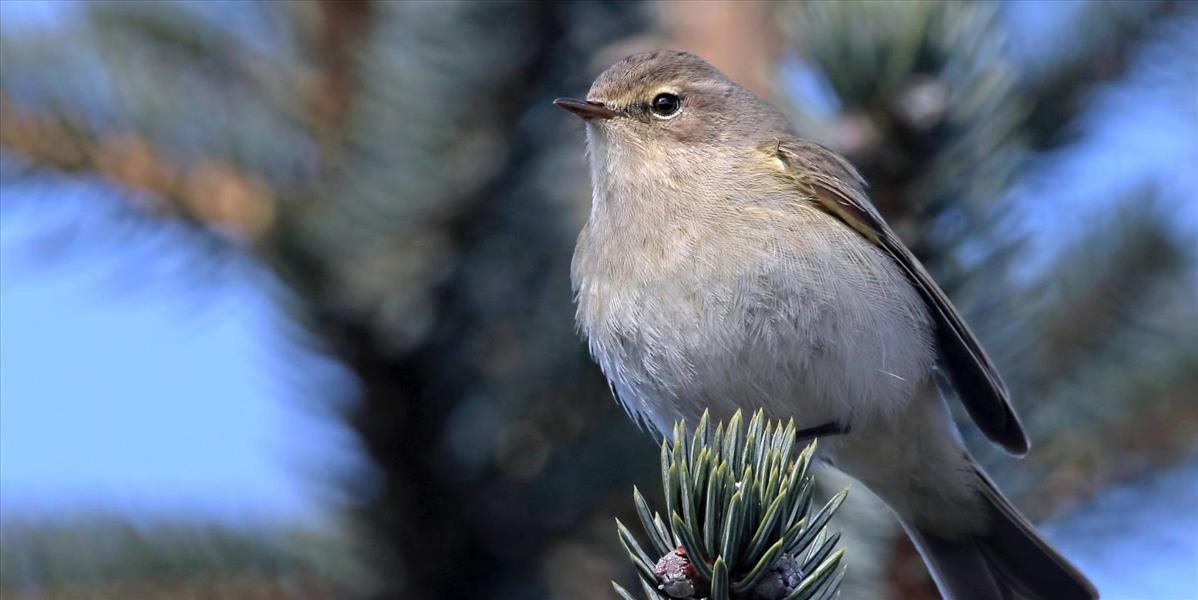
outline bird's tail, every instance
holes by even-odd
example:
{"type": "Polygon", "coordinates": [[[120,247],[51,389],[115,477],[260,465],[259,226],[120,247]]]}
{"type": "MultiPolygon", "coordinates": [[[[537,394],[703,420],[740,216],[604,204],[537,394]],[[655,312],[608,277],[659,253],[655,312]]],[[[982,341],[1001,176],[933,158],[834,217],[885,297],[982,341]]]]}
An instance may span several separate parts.
{"type": "Polygon", "coordinates": [[[979,487],[989,513],[989,527],[982,534],[956,539],[948,539],[907,522],[902,524],[924,558],[942,594],[949,600],[1087,600],[1099,598],[1096,589],[1077,569],[1040,537],[1033,527],[1001,493],[985,473],[975,465],[974,471],[981,483],[979,487]]]}

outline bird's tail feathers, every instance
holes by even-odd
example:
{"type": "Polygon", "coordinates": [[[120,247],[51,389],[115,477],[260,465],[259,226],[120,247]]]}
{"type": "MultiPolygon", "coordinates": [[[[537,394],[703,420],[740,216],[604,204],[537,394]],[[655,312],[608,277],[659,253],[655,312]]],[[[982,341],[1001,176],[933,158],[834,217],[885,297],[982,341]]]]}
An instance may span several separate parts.
{"type": "Polygon", "coordinates": [[[903,525],[927,563],[940,590],[949,600],[1090,600],[1098,598],[1097,590],[1072,564],[1049,545],[1001,493],[985,473],[975,467],[990,520],[988,529],[979,535],[950,539],[905,521],[903,525]]]}

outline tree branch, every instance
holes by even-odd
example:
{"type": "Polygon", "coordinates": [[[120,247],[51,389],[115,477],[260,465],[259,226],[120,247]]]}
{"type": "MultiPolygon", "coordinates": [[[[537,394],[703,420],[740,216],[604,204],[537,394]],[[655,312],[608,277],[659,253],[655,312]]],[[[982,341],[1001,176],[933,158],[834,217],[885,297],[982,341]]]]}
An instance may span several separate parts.
{"type": "Polygon", "coordinates": [[[37,115],[20,109],[4,95],[0,93],[0,147],[37,166],[69,173],[95,174],[141,194],[130,195],[130,201],[146,212],[177,217],[253,242],[262,238],[276,222],[276,203],[272,190],[263,180],[223,161],[204,159],[188,165],[177,164],[163,151],[144,138],[132,133],[100,134],[66,116],[37,115]]]}

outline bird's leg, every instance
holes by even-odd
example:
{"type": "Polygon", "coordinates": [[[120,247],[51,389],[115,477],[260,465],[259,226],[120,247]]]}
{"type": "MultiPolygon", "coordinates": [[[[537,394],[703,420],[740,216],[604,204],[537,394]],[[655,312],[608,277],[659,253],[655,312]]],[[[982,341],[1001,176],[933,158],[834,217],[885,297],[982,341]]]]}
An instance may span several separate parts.
{"type": "Polygon", "coordinates": [[[851,425],[844,425],[834,422],[830,422],[813,427],[804,429],[797,431],[796,440],[805,440],[814,438],[848,434],[851,430],[851,425]]]}

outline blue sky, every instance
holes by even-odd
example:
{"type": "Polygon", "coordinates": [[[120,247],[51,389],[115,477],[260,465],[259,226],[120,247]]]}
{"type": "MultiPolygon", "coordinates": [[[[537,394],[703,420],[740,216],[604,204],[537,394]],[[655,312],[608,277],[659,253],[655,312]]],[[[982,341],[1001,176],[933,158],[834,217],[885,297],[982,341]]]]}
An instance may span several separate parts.
{"type": "Polygon", "coordinates": [[[345,459],[345,437],[304,400],[305,392],[323,400],[329,383],[311,375],[337,378],[337,368],[281,334],[282,319],[252,265],[233,258],[218,268],[198,253],[183,230],[167,230],[145,239],[106,232],[119,200],[98,192],[100,185],[50,183],[34,191],[15,186],[5,187],[0,234],[0,500],[5,514],[93,508],[196,514],[222,518],[306,518],[318,513],[322,492],[320,465],[332,468],[345,459]],[[24,195],[60,198],[56,211],[25,201],[24,195]]]}

